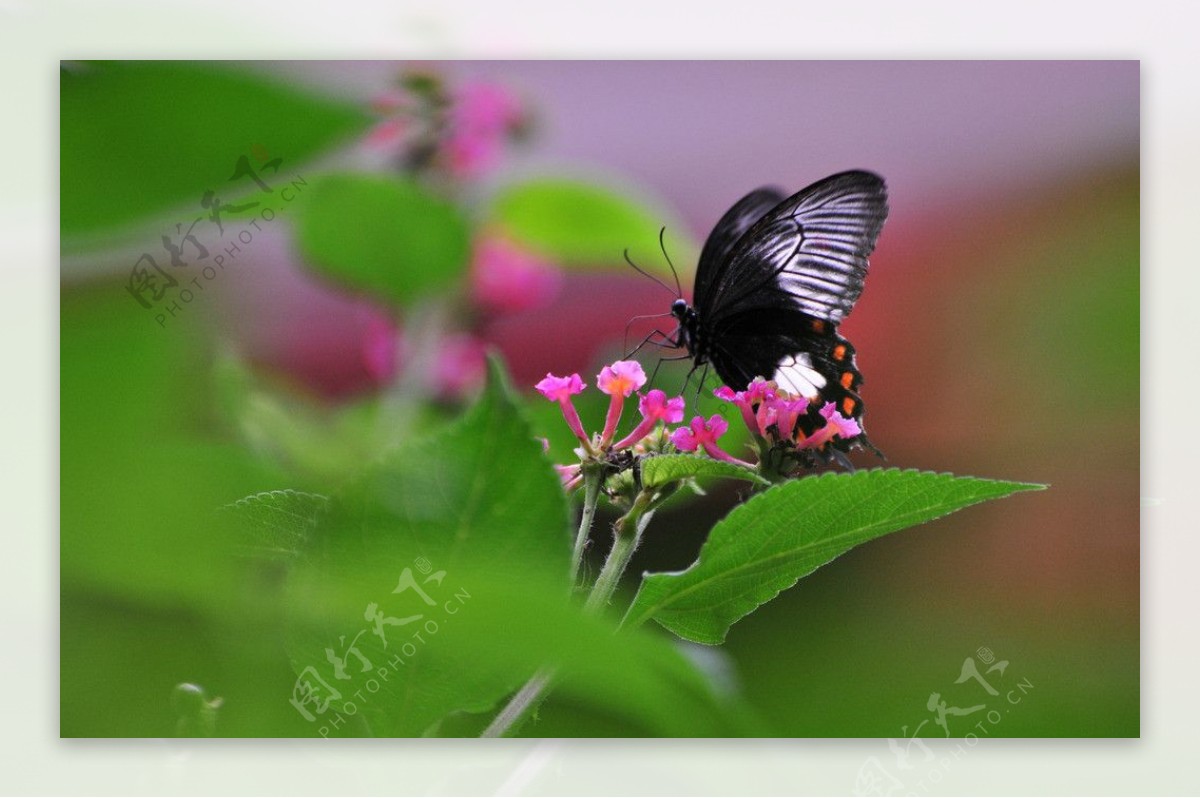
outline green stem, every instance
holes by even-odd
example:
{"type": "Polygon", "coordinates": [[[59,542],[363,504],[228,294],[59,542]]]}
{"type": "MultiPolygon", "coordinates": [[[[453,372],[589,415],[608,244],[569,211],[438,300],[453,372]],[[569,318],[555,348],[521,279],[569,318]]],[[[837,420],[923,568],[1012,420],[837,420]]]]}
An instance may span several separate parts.
{"type": "Polygon", "coordinates": [[[650,494],[641,493],[630,511],[617,522],[613,546],[585,604],[584,611],[586,615],[602,611],[608,604],[632,556],[640,542],[642,532],[652,516],[653,512],[646,512],[651,498],[650,494]]]}
{"type": "Polygon", "coordinates": [[[569,578],[570,589],[574,592],[585,548],[588,541],[598,500],[603,475],[601,471],[585,467],[584,478],[584,500],[580,523],[574,545],[569,578]]]}
{"type": "MultiPolygon", "coordinates": [[[[615,536],[612,548],[585,604],[585,614],[596,614],[606,607],[640,541],[642,534],[654,513],[649,508],[653,494],[642,492],[629,511],[616,522],[614,529],[615,536]]],[[[525,719],[544,698],[556,674],[554,667],[544,666],[519,690],[485,730],[480,737],[503,737],[525,719]]]]}

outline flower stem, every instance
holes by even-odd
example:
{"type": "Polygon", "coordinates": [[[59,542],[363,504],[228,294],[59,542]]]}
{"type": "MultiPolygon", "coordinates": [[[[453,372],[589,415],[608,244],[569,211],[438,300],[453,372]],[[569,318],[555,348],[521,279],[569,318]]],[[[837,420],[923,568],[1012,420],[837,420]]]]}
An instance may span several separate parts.
{"type": "MultiPolygon", "coordinates": [[[[653,515],[653,511],[649,509],[653,494],[642,492],[629,511],[617,521],[614,527],[614,542],[604,565],[589,595],[584,608],[586,614],[597,614],[607,605],[640,541],[642,533],[653,515]]],[[[484,731],[480,737],[503,737],[528,716],[544,698],[556,674],[556,668],[544,666],[519,690],[484,731]]]]}
{"type": "Polygon", "coordinates": [[[640,542],[642,532],[652,516],[652,512],[646,512],[651,498],[650,494],[642,493],[628,512],[616,524],[613,546],[585,604],[584,611],[588,614],[599,612],[608,604],[633,554],[640,542]]]}
{"type": "Polygon", "coordinates": [[[602,480],[603,474],[600,470],[589,468],[585,471],[584,482],[584,499],[579,528],[576,537],[573,550],[569,576],[570,589],[574,592],[585,548],[589,537],[598,500],[598,496],[602,480]]]}
{"type": "Polygon", "coordinates": [[[481,737],[487,738],[502,737],[529,713],[539,701],[543,692],[549,685],[555,674],[554,667],[543,667],[537,671],[500,712],[488,727],[482,732],[481,737]]]}

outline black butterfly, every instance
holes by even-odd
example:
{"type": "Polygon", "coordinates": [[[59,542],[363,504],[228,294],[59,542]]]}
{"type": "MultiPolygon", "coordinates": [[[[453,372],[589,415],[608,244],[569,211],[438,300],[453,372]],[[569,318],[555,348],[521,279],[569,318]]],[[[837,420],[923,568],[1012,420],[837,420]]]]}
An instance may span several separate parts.
{"type": "MultiPolygon", "coordinates": [[[[856,366],[853,346],[836,332],[840,322],[849,314],[862,291],[871,253],[888,212],[885,182],[877,174],[851,170],[821,180],[787,198],[774,188],[760,188],[741,199],[719,220],[702,249],[695,281],[694,307],[679,297],[670,312],[680,323],[669,344],[685,348],[696,369],[710,362],[726,385],[741,391],[756,375],[775,380],[780,388],[810,398],[810,412],[800,421],[806,435],[824,423],[817,411],[829,401],[845,416],[860,420],[864,408],[857,391],[863,380],[856,366]]],[[[858,442],[872,446],[864,434],[848,441],[837,438],[832,444],[843,451],[858,442]]]]}

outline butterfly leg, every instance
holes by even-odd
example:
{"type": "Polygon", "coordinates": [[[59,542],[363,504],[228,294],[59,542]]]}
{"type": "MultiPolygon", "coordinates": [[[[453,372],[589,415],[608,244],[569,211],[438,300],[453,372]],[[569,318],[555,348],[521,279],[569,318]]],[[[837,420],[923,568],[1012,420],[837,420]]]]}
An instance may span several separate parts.
{"type": "Polygon", "coordinates": [[[670,361],[677,361],[690,358],[691,356],[687,354],[675,357],[667,357],[659,358],[647,384],[653,386],[655,378],[663,362],[670,361]]]}
{"type": "Polygon", "coordinates": [[[678,344],[669,336],[661,331],[656,329],[650,333],[635,347],[622,357],[623,360],[628,359],[638,352],[641,348],[650,343],[663,348],[678,348],[678,344]],[[656,335],[661,336],[665,341],[661,343],[650,340],[656,335]]]}

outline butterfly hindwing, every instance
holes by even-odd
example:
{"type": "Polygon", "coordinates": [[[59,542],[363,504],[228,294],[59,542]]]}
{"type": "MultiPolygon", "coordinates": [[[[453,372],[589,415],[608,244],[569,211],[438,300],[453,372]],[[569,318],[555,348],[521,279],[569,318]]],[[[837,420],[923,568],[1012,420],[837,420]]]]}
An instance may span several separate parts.
{"type": "Polygon", "coordinates": [[[745,312],[726,318],[714,330],[715,338],[710,348],[713,365],[726,384],[743,387],[758,375],[774,381],[784,390],[810,398],[816,411],[826,402],[833,402],[844,416],[858,418],[862,412],[862,404],[857,391],[863,380],[856,364],[854,347],[836,332],[836,327],[830,323],[791,309],[774,308],[745,312]]]}

